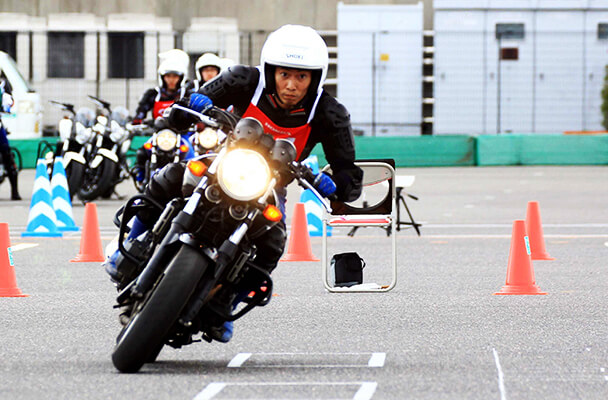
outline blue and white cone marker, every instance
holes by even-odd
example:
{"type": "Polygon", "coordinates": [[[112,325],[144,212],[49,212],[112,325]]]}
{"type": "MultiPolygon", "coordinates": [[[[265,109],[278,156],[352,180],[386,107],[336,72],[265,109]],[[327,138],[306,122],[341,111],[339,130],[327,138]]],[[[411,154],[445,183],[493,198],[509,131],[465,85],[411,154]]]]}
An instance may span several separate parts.
{"type": "MultiPolygon", "coordinates": [[[[311,237],[318,237],[322,236],[322,228],[323,230],[322,221],[324,208],[320,200],[308,189],[305,189],[300,196],[300,202],[304,204],[306,212],[308,230],[311,237]]],[[[318,158],[316,155],[312,155],[301,162],[310,168],[314,174],[319,174],[319,169],[318,158]]],[[[332,236],[332,226],[327,226],[327,236],[332,236]]]]}
{"type": "Polygon", "coordinates": [[[75,224],[72,211],[72,206],[67,179],[62,157],[58,155],[55,159],[51,181],[52,201],[53,207],[56,217],[56,223],[58,231],[78,231],[79,229],[75,224]]]}
{"type": "Polygon", "coordinates": [[[46,164],[43,159],[39,159],[36,168],[36,175],[26,230],[20,235],[23,237],[61,237],[62,233],[57,230],[55,213],[52,205],[49,178],[46,169],[46,164]]]}
{"type": "MultiPolygon", "coordinates": [[[[322,222],[324,208],[320,200],[313,194],[311,190],[307,189],[302,192],[300,198],[300,202],[304,204],[306,214],[308,231],[311,237],[318,237],[322,236],[323,229],[322,222]]],[[[332,227],[327,225],[327,236],[332,236],[332,227]]]]}

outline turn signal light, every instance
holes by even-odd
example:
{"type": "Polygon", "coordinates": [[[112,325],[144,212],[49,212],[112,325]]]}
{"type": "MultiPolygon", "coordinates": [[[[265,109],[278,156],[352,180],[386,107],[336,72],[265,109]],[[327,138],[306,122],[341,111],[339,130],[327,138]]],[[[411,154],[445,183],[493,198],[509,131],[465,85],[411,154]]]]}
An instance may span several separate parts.
{"type": "Polygon", "coordinates": [[[151,150],[153,146],[151,142],[146,142],[143,147],[147,150],[151,150]]]}
{"type": "Polygon", "coordinates": [[[268,220],[273,222],[277,222],[281,220],[283,216],[281,212],[276,206],[272,205],[268,205],[264,210],[263,213],[264,217],[268,220]]]}
{"type": "Polygon", "coordinates": [[[189,161],[187,164],[188,170],[194,175],[198,177],[200,177],[204,175],[207,170],[207,166],[201,161],[189,161]]]}
{"type": "Polygon", "coordinates": [[[189,147],[186,145],[184,144],[179,147],[181,148],[179,148],[182,153],[185,153],[189,151],[189,147]]]}

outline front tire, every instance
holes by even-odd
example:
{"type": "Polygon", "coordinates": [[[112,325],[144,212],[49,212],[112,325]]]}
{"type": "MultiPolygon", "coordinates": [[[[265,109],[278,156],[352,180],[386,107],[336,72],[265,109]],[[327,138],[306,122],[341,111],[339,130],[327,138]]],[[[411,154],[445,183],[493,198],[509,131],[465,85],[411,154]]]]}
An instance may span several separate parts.
{"type": "Polygon", "coordinates": [[[146,363],[154,360],[162,348],[163,343],[170,329],[175,323],[192,295],[205,271],[207,264],[205,258],[195,250],[188,246],[182,245],[151,294],[141,308],[136,308],[132,317],[119,336],[112,355],[113,364],[119,371],[129,373],[137,372],[146,363]]]}
{"type": "Polygon", "coordinates": [[[67,178],[71,201],[76,193],[77,193],[83,182],[83,178],[85,170],[85,166],[84,165],[74,161],[71,161],[65,169],[66,174],[67,178]]]}
{"type": "Polygon", "coordinates": [[[93,170],[86,171],[84,181],[82,187],[79,189],[78,194],[79,198],[84,201],[90,201],[94,200],[111,189],[115,174],[115,171],[117,164],[111,160],[104,157],[99,166],[93,170]]]}

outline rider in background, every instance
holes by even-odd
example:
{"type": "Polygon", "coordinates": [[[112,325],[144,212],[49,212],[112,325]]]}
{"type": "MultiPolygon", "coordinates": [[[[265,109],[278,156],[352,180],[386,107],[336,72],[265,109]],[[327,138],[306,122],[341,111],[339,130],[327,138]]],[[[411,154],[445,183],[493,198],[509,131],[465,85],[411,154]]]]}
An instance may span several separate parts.
{"type": "MultiPolygon", "coordinates": [[[[141,124],[151,110],[154,121],[163,116],[164,110],[185,96],[186,92],[186,74],[189,67],[189,55],[182,50],[178,49],[173,49],[159,54],[160,62],[158,69],[158,86],[147,90],[143,95],[137,108],[135,116],[132,122],[134,125],[141,124]]],[[[149,151],[142,147],[137,150],[136,159],[136,179],[140,181],[144,179],[145,165],[150,156],[149,151]]],[[[186,157],[187,158],[194,156],[192,148],[186,157]]]]}
{"type": "MultiPolygon", "coordinates": [[[[10,150],[9,142],[7,137],[8,132],[0,120],[0,152],[2,159],[11,187],[11,200],[21,200],[21,197],[18,192],[18,172],[12,152],[10,150]]],[[[10,112],[10,109],[14,103],[11,94],[10,86],[6,80],[0,79],[0,107],[2,112],[10,112]]]]}
{"type": "Polygon", "coordinates": [[[191,81],[186,88],[188,95],[199,90],[204,84],[220,74],[222,70],[222,60],[216,55],[212,53],[205,53],[196,60],[195,69],[198,79],[191,81]]]}

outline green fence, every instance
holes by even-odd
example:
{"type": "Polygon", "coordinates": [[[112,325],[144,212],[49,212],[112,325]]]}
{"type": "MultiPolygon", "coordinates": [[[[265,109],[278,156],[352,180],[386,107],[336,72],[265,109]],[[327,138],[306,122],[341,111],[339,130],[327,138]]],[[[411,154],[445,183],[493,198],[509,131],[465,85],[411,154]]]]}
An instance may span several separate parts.
{"type": "MultiPolygon", "coordinates": [[[[505,134],[475,136],[457,135],[402,137],[355,137],[357,159],[393,158],[397,167],[463,166],[518,165],[608,165],[608,134],[598,135],[563,135],[505,134]]],[[[35,139],[11,140],[11,145],[18,148],[22,155],[24,168],[34,168],[36,161],[36,153],[41,140],[35,139]]],[[[132,153],[146,141],[148,137],[135,137],[132,146],[132,153]]],[[[320,144],[312,152],[319,157],[321,165],[327,164],[320,144]]],[[[53,148],[58,138],[45,138],[53,148]]]]}

